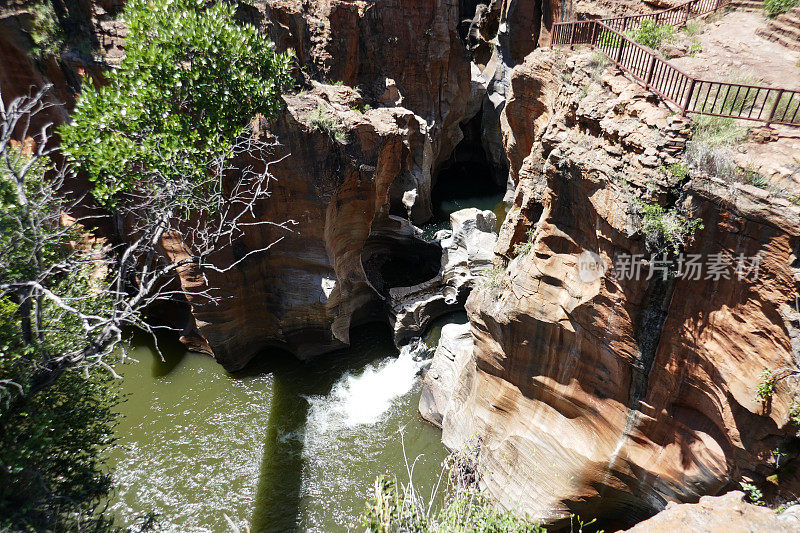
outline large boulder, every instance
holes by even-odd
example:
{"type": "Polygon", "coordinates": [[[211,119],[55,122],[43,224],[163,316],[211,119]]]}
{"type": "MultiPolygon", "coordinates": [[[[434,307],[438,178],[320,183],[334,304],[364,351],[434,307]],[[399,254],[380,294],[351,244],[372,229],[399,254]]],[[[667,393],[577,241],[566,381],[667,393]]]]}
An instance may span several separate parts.
{"type": "Polygon", "coordinates": [[[484,273],[492,266],[494,245],[497,239],[496,218],[493,212],[470,208],[451,213],[450,220],[452,229],[439,232],[435,240],[442,249],[441,266],[435,277],[413,286],[392,288],[389,292],[391,303],[390,319],[393,329],[395,343],[399,346],[421,333],[435,318],[463,307],[470,292],[484,273]]]}
{"type": "Polygon", "coordinates": [[[465,365],[473,364],[473,344],[471,330],[469,323],[462,324],[447,324],[442,328],[440,340],[430,366],[425,374],[419,404],[419,412],[421,417],[441,429],[444,416],[450,407],[457,381],[465,365]]]}
{"type": "Polygon", "coordinates": [[[777,513],[771,509],[745,502],[743,492],[734,491],[722,496],[704,496],[696,504],[681,504],[669,503],[665,510],[629,529],[626,533],[671,533],[682,530],[697,533],[716,533],[723,531],[730,533],[788,533],[800,530],[800,505],[795,505],[777,513]]]}

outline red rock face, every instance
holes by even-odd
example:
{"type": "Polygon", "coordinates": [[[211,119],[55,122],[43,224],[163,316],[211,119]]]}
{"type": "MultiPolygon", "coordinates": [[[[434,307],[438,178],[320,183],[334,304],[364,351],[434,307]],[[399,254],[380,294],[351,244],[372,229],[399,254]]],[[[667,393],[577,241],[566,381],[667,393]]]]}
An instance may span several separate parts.
{"type": "MultiPolygon", "coordinates": [[[[415,157],[414,148],[422,145],[418,139],[421,126],[414,114],[401,108],[372,110],[363,114],[349,108],[347,103],[330,103],[337,93],[349,93],[348,89],[331,88],[328,94],[321,90],[286,99],[287,109],[268,130],[281,144],[271,157],[275,160],[288,156],[271,168],[275,179],[270,198],[257,207],[257,219],[277,222],[296,221],[289,232],[269,226],[255,226],[227,253],[213,259],[222,268],[280,238],[280,242],[266,252],[254,254],[226,273],[210,275],[209,284],[228,298],[216,307],[198,306],[193,310],[197,331],[217,360],[231,370],[241,368],[264,346],[276,345],[289,350],[303,359],[349,345],[349,327],[385,316],[381,294],[370,285],[364,265],[370,261],[364,251],[368,238],[384,231],[401,244],[404,239],[414,245],[410,236],[403,237],[402,220],[389,217],[390,187],[397,176],[402,176],[415,157]],[[308,115],[319,106],[341,121],[340,128],[348,133],[345,144],[334,142],[328,133],[316,128],[308,115]]],[[[186,289],[196,289],[203,281],[187,272],[183,280],[186,289]]]]}
{"type": "Polygon", "coordinates": [[[452,403],[443,420],[443,441],[450,447],[461,447],[472,435],[480,440],[488,473],[486,486],[502,503],[550,523],[565,523],[571,513],[631,523],[673,502],[693,501],[735,485],[744,477],[769,488],[766,478],[779,479],[779,494],[795,498],[797,453],[791,443],[798,428],[789,423],[788,411],[797,389],[797,252],[800,241],[799,208],[748,185],[723,183],[699,175],[683,186],[659,167],[673,162],[688,131],[684,121],[653,105],[647,93],[612,73],[593,72],[588,57],[568,62],[553,52],[536,52],[513,73],[511,102],[531,97],[527,106],[509,105],[508,112],[548,108],[546,116],[513,116],[505,136],[513,169],[519,167],[515,203],[502,229],[496,252],[508,263],[499,287],[474,291],[467,304],[475,345],[475,366],[467,365],[458,378],[452,403]],[[681,189],[683,206],[704,224],[684,251],[689,254],[762,257],[758,279],[646,280],[619,279],[610,273],[622,254],[647,254],[634,206],[641,201],[663,203],[681,189]],[[587,251],[599,255],[607,271],[597,279],[585,279],[579,272],[579,257],[587,251]],[[766,405],[756,398],[765,368],[778,378],[774,394],[766,405]],[[533,228],[530,251],[524,255],[512,249],[533,228]],[[562,72],[571,79],[564,84],[550,72],[562,72]]]}
{"type": "Polygon", "coordinates": [[[470,92],[470,64],[466,49],[457,32],[460,14],[458,0],[414,1],[383,0],[376,2],[328,0],[305,7],[296,0],[285,0],[268,5],[264,20],[266,30],[280,46],[294,49],[301,63],[315,77],[357,88],[368,102],[379,102],[387,89],[387,79],[396,85],[402,100],[402,106],[414,112],[428,123],[430,146],[425,161],[421,161],[413,181],[405,184],[397,184],[395,188],[407,190],[417,187],[419,200],[412,210],[412,218],[419,223],[430,217],[430,170],[448,157],[462,136],[459,124],[464,119],[470,92]]]}
{"type": "Polygon", "coordinates": [[[8,104],[18,97],[28,95],[41,89],[48,83],[54,84],[54,89],[46,99],[53,106],[36,117],[36,123],[31,124],[31,134],[39,129],[47,123],[62,124],[68,116],[65,104],[69,105],[73,100],[62,72],[55,60],[49,60],[38,66],[29,55],[30,41],[23,28],[24,23],[30,18],[24,10],[13,10],[6,13],[0,12],[0,89],[4,103],[8,104]]]}
{"type": "MultiPolygon", "coordinates": [[[[282,144],[273,157],[287,157],[273,168],[276,178],[272,198],[262,206],[261,220],[297,220],[293,235],[254,228],[237,246],[236,256],[217,258],[223,263],[267,244],[279,236],[285,239],[267,253],[252,256],[232,271],[213,279],[212,285],[224,295],[236,297],[213,309],[199,307],[195,310],[196,328],[186,339],[194,347],[215,355],[227,368],[240,368],[260,349],[275,344],[305,358],[348,345],[350,326],[372,319],[386,319],[381,292],[371,285],[361,263],[367,238],[385,233],[387,239],[410,243],[408,228],[388,214],[406,215],[403,194],[415,190],[417,199],[409,213],[419,223],[431,215],[430,196],[433,170],[438,162],[448,157],[462,135],[459,124],[464,118],[471,89],[469,59],[457,32],[459,12],[458,1],[416,2],[356,2],[336,1],[311,3],[285,0],[268,3],[260,11],[242,6],[238,15],[261,25],[281,49],[295,49],[299,63],[319,78],[357,87],[362,95],[328,104],[329,97],[287,98],[288,109],[269,130],[282,144]],[[306,117],[320,102],[349,138],[343,144],[309,123],[306,117]],[[348,108],[352,102],[385,108],[361,114],[348,108]],[[384,101],[388,86],[397,89],[396,100],[384,101]]],[[[9,41],[5,32],[0,37],[0,82],[10,95],[48,81],[28,57],[26,47],[9,41]]],[[[110,10],[119,10],[119,1],[110,5],[90,4],[87,10],[100,18],[96,29],[107,56],[121,57],[120,41],[126,30],[103,17],[110,10]]],[[[184,281],[189,287],[201,283],[187,272],[184,281]]],[[[56,124],[68,118],[63,108],[56,124]]]]}

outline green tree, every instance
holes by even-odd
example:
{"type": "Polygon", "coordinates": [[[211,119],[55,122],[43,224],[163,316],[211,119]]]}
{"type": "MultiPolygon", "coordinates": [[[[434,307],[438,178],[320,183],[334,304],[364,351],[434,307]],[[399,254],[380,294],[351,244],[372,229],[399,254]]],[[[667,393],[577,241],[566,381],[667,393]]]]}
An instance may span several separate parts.
{"type": "Polygon", "coordinates": [[[234,5],[223,1],[209,6],[205,0],[132,0],[126,4],[124,19],[129,27],[125,57],[119,68],[107,74],[108,84],[98,88],[86,83],[71,122],[60,130],[64,151],[78,167],[88,172],[94,182],[94,196],[105,203],[119,192],[153,185],[147,177],[154,174],[168,177],[178,175],[204,179],[211,161],[230,148],[256,114],[271,116],[281,107],[281,94],[291,81],[292,54],[276,52],[274,45],[250,25],[236,23],[234,5]]]}
{"type": "Polygon", "coordinates": [[[270,117],[279,108],[281,91],[290,78],[291,55],[279,53],[251,27],[235,24],[233,6],[224,2],[208,6],[197,0],[133,0],[126,5],[125,18],[130,28],[126,58],[119,69],[108,73],[108,85],[97,88],[87,83],[72,122],[59,130],[68,165],[55,166],[52,160],[62,160],[47,128],[29,132],[32,118],[48,106],[47,87],[34,96],[6,103],[0,94],[0,530],[61,531],[106,530],[110,526],[95,509],[111,486],[97,454],[112,442],[114,391],[107,385],[120,350],[124,350],[122,330],[129,325],[153,333],[144,311],[159,301],[183,299],[192,305],[218,302],[221,297],[202,287],[193,292],[180,290],[180,272],[192,271],[202,280],[206,270],[224,271],[275,243],[269,243],[224,267],[213,255],[239,241],[246,227],[263,224],[284,228],[287,224],[256,219],[254,205],[267,198],[271,179],[268,162],[269,145],[255,138],[248,127],[255,114],[270,117]],[[93,194],[111,210],[110,220],[128,222],[117,230],[127,238],[97,246],[87,232],[94,219],[69,217],[83,198],[69,199],[64,186],[71,171],[72,162],[94,181],[93,194]],[[233,168],[230,160],[247,151],[248,168],[233,168]],[[174,242],[169,250],[161,245],[166,234],[174,242]]]}
{"type": "Polygon", "coordinates": [[[92,250],[74,251],[69,243],[80,237],[75,228],[59,225],[58,215],[63,205],[53,187],[61,184],[59,178],[45,179],[46,173],[53,170],[46,157],[36,157],[6,142],[0,169],[0,287],[0,393],[0,529],[19,531],[52,531],[105,530],[111,525],[94,511],[111,483],[98,457],[100,449],[111,444],[115,415],[111,412],[116,400],[115,389],[108,386],[110,374],[87,369],[86,373],[69,372],[50,383],[39,371],[64,354],[79,353],[91,342],[89,334],[80,324],[80,314],[93,314],[107,305],[108,297],[92,289],[90,261],[85,260],[92,250]],[[59,300],[71,309],[66,309],[50,298],[43,297],[42,291],[59,295],[59,300]]]}

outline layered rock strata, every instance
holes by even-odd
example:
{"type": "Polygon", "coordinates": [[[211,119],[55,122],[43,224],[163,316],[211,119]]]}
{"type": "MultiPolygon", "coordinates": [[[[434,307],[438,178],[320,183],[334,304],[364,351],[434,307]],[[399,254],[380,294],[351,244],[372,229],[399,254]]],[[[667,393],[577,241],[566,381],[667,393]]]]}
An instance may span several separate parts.
{"type": "MultiPolygon", "coordinates": [[[[751,480],[777,500],[797,497],[795,427],[789,418],[798,388],[797,251],[800,244],[800,208],[757,188],[684,171],[678,164],[690,133],[690,123],[657,104],[653,96],[588,55],[567,60],[558,52],[539,50],[513,71],[503,127],[505,144],[516,185],[514,204],[500,232],[495,261],[505,269],[492,283],[472,293],[467,304],[474,344],[474,360],[459,369],[451,399],[442,411],[443,442],[450,448],[462,448],[471,437],[480,438],[487,490],[503,504],[551,524],[565,524],[572,513],[631,524],[664,508],[668,502],[690,502],[751,480]],[[667,212],[681,212],[697,230],[692,239],[686,231],[684,254],[698,254],[702,262],[728,265],[727,275],[704,274],[698,279],[648,274],[653,261],[643,264],[641,276],[620,274],[628,257],[651,254],[642,230],[643,206],[658,204],[667,212]],[[757,394],[767,375],[774,377],[774,389],[763,402],[757,394]],[[740,263],[750,269],[741,280],[735,270],[740,263]]],[[[677,268],[675,255],[667,262],[677,268]]]]}
{"type": "MultiPolygon", "coordinates": [[[[192,309],[198,335],[205,340],[205,348],[229,369],[242,368],[259,349],[271,345],[287,349],[303,359],[349,345],[350,327],[384,317],[389,287],[419,282],[437,274],[441,251],[419,239],[408,220],[390,215],[390,190],[396,179],[404,174],[424,149],[425,123],[406,108],[385,108],[360,111],[358,94],[346,87],[321,86],[309,92],[285,98],[286,110],[260,134],[275,139],[280,143],[268,157],[273,161],[271,195],[256,207],[257,219],[276,222],[293,221],[289,232],[269,225],[253,225],[238,243],[214,260],[224,267],[278,239],[268,251],[253,254],[229,271],[210,275],[207,284],[226,296],[217,307],[199,306],[192,309]],[[432,267],[425,271],[425,255],[432,267]]],[[[205,282],[188,274],[183,278],[184,286],[190,293],[205,282]]],[[[246,159],[242,164],[259,164],[246,159]]]]}

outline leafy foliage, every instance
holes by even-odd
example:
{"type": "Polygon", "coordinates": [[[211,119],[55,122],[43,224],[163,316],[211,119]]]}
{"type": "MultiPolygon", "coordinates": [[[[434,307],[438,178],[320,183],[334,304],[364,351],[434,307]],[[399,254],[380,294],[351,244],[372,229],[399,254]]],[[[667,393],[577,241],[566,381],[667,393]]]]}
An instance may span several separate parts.
{"type": "MultiPolygon", "coordinates": [[[[107,383],[111,376],[96,370],[85,373],[69,372],[40,394],[30,395],[31,379],[41,364],[49,358],[83,348],[89,342],[78,317],[47,299],[23,292],[0,292],[0,529],[48,531],[102,530],[110,525],[95,513],[95,507],[110,488],[109,476],[102,470],[98,452],[112,442],[116,393],[107,383]],[[27,401],[14,403],[11,399],[20,397],[27,401]]],[[[5,162],[17,167],[31,165],[20,194],[14,172],[0,172],[0,285],[37,279],[45,290],[74,297],[71,301],[82,313],[92,313],[106,301],[105,295],[92,290],[91,271],[80,264],[82,252],[76,255],[69,243],[79,237],[74,229],[60,226],[58,219],[59,205],[46,174],[50,166],[45,159],[33,160],[19,149],[8,147],[5,162]],[[63,268],[72,258],[78,263],[74,269],[63,268]],[[46,278],[43,272],[53,273],[46,278]]]]}
{"type": "Polygon", "coordinates": [[[481,277],[482,283],[485,287],[494,288],[501,288],[503,283],[502,278],[505,273],[505,269],[498,267],[493,267],[488,269],[483,272],[481,277]]]}
{"type": "Polygon", "coordinates": [[[683,182],[689,177],[690,171],[689,167],[681,163],[674,163],[665,167],[666,171],[676,178],[679,182],[683,182]]]}
{"type": "Polygon", "coordinates": [[[392,533],[398,531],[418,533],[450,532],[467,533],[546,533],[545,529],[527,517],[521,517],[511,512],[498,509],[478,486],[479,476],[477,454],[471,451],[454,452],[446,459],[444,468],[448,483],[447,492],[441,507],[434,511],[432,502],[425,503],[416,493],[412,484],[399,487],[395,477],[380,476],[375,481],[373,494],[361,519],[367,531],[377,533],[392,533]]]}
{"type": "Polygon", "coordinates": [[[800,5],[800,0],[764,0],[764,9],[769,16],[776,16],[789,11],[794,7],[800,5]]]}
{"type": "Polygon", "coordinates": [[[789,414],[789,420],[797,429],[796,437],[800,437],[800,403],[796,400],[790,405],[789,414]]]}
{"type": "MultiPolygon", "coordinates": [[[[74,251],[72,243],[81,239],[77,226],[61,226],[59,217],[62,206],[56,189],[58,185],[45,177],[52,166],[47,159],[33,159],[18,148],[8,147],[5,162],[16,168],[28,167],[26,178],[20,189],[13,172],[0,172],[0,285],[21,284],[34,280],[43,285],[43,289],[70,299],[72,309],[85,314],[93,314],[108,301],[105,295],[93,289],[91,264],[85,259],[96,251],[89,248],[74,251]]],[[[32,287],[14,292],[0,292],[0,371],[20,387],[25,395],[28,374],[33,372],[37,361],[43,361],[53,356],[79,350],[90,342],[76,314],[59,306],[50,299],[35,297],[32,287]]],[[[5,399],[9,392],[8,388],[0,386],[0,400],[5,399]]]]}
{"type": "Polygon", "coordinates": [[[775,390],[777,380],[776,377],[771,370],[767,369],[761,373],[761,380],[757,388],[756,397],[763,403],[769,403],[771,400],[775,390]]]}
{"type": "Polygon", "coordinates": [[[39,59],[52,55],[58,55],[65,44],[65,38],[63,30],[59,24],[50,0],[39,0],[28,8],[32,16],[32,22],[29,30],[29,34],[33,43],[33,55],[39,59]]]}
{"type": "Polygon", "coordinates": [[[534,227],[527,229],[526,234],[527,238],[525,242],[515,244],[513,248],[513,252],[515,256],[526,255],[532,250],[533,244],[533,237],[535,229],[534,227]]]}
{"type": "Polygon", "coordinates": [[[690,220],[676,208],[665,210],[661,205],[654,203],[640,205],[639,209],[642,216],[642,230],[648,246],[652,250],[671,251],[677,254],[690,236],[703,227],[701,220],[690,220]]]}
{"type": "Polygon", "coordinates": [[[750,502],[757,505],[765,505],[763,498],[763,494],[761,490],[754,484],[743,481],[739,483],[750,502]]]}
{"type": "MultiPolygon", "coordinates": [[[[6,528],[16,531],[103,531],[111,529],[111,524],[97,513],[98,506],[111,487],[110,475],[104,470],[100,453],[112,443],[116,414],[112,411],[117,399],[117,390],[109,385],[110,375],[96,368],[86,376],[81,373],[69,372],[41,394],[35,396],[18,411],[1,413],[0,418],[0,529],[6,528]]],[[[1,326],[4,330],[9,324],[5,315],[1,326]]]]}
{"type": "Polygon", "coordinates": [[[235,6],[221,1],[208,6],[204,0],[132,0],[126,4],[124,18],[129,27],[125,58],[119,68],[108,73],[108,84],[98,88],[85,83],[72,123],[61,128],[63,149],[69,158],[92,177],[95,197],[110,204],[113,196],[122,191],[129,191],[142,184],[142,175],[157,173],[167,176],[180,174],[202,179],[211,160],[217,155],[226,152],[256,114],[269,116],[279,109],[283,90],[290,85],[292,54],[276,52],[274,45],[250,26],[234,22],[235,6]]]}
{"type": "Polygon", "coordinates": [[[633,29],[626,31],[625,35],[632,40],[641,45],[655,50],[661,47],[661,45],[673,40],[675,33],[675,28],[671,25],[660,25],[652,20],[643,20],[639,26],[633,29]]]}

